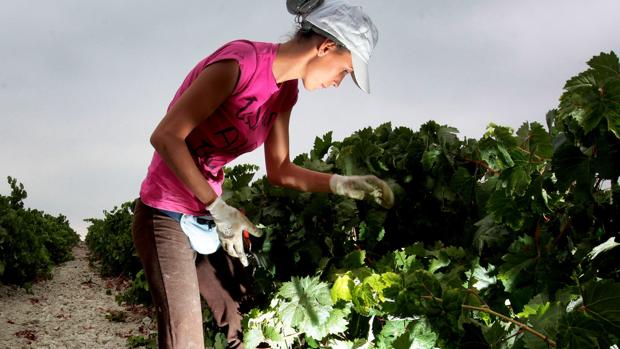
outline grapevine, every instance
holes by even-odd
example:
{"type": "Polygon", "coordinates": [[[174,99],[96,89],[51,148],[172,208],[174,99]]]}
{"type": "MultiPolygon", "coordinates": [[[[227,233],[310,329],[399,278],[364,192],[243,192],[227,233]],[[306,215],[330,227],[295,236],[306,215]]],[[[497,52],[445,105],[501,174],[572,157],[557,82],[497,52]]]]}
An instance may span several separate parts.
{"type": "MultiPolygon", "coordinates": [[[[587,69],[567,81],[557,107],[546,114],[546,124],[525,121],[517,130],[490,123],[480,139],[459,138],[458,129],[429,120],[416,131],[387,124],[360,130],[342,140],[333,140],[331,132],[315,139],[313,150],[292,160],[295,164],[318,172],[358,175],[372,174],[387,181],[395,194],[396,204],[389,211],[369,201],[356,201],[331,194],[299,192],[271,185],[265,176],[252,182],[257,167],[249,164],[226,169],[223,199],[242,210],[265,234],[253,242],[254,293],[243,306],[251,308],[244,320],[244,342],[249,349],[264,341],[274,348],[562,348],[607,348],[620,342],[620,272],[619,261],[620,205],[620,66],[615,52],[593,56],[587,69]]],[[[129,210],[124,206],[93,226],[92,233],[121,229],[128,235],[129,210]]],[[[222,336],[206,321],[206,343],[220,343],[222,336]]],[[[105,241],[93,238],[94,248],[104,251],[105,241]]],[[[114,256],[116,262],[129,260],[128,256],[114,256]]],[[[146,286],[143,278],[134,284],[146,286]]]]}

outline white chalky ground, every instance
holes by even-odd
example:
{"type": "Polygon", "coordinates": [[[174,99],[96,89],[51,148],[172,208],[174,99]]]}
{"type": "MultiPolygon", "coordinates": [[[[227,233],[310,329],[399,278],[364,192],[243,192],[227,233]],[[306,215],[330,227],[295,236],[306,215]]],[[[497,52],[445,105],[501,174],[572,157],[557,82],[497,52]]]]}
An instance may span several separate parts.
{"type": "Polygon", "coordinates": [[[112,280],[102,279],[95,270],[89,266],[86,247],[82,241],[73,251],[75,259],[55,267],[53,273],[53,279],[36,283],[32,286],[32,295],[23,289],[12,286],[0,285],[0,349],[37,348],[59,349],[64,348],[126,348],[126,338],[132,335],[143,335],[156,330],[156,325],[145,313],[132,312],[117,304],[113,296],[119,292],[112,288],[111,294],[106,294],[106,290],[113,284],[112,280]],[[113,322],[107,319],[106,315],[116,311],[123,311],[127,316],[126,322],[113,322]]]}

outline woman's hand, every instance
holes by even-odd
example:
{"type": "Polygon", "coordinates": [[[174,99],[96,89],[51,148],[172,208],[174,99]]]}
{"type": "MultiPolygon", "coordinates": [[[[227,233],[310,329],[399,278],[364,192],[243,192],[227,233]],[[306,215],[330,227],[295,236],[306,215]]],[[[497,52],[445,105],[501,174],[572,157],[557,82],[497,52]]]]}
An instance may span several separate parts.
{"type": "Polygon", "coordinates": [[[385,208],[391,208],[394,203],[394,196],[392,190],[384,181],[373,175],[357,176],[343,176],[335,174],[330,179],[329,184],[330,188],[333,193],[349,197],[357,200],[361,200],[370,197],[372,197],[377,203],[385,208]]]}
{"type": "Polygon", "coordinates": [[[244,266],[248,265],[247,259],[243,245],[243,231],[246,230],[251,234],[257,237],[261,236],[262,232],[256,228],[252,222],[248,219],[237,209],[228,205],[218,196],[210,205],[206,207],[210,213],[216,225],[216,229],[223,249],[231,256],[239,259],[244,266]]]}

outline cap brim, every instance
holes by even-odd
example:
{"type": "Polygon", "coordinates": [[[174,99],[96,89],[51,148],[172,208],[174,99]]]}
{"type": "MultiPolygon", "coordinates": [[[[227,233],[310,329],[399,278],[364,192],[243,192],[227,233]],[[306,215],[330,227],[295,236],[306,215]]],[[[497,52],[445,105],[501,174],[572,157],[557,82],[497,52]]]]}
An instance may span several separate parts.
{"type": "Polygon", "coordinates": [[[369,79],[368,68],[367,63],[364,62],[361,57],[351,51],[353,71],[352,77],[357,86],[365,92],[370,94],[369,79]]]}

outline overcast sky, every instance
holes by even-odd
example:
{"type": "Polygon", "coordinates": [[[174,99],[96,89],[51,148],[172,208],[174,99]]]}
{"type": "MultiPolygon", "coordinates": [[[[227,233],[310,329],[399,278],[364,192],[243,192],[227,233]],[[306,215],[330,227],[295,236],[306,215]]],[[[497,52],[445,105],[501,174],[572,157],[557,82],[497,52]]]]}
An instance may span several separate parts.
{"type": "MultiPolygon", "coordinates": [[[[25,206],[67,216],[73,228],[83,235],[86,231],[85,217],[103,217],[103,211],[137,197],[153,151],[148,139],[184,77],[197,62],[227,41],[242,38],[259,41],[284,42],[293,32],[293,17],[286,12],[285,0],[204,0],[182,1],[124,0],[88,1],[78,0],[18,1],[0,0],[0,193],[7,195],[10,189],[5,179],[9,174],[24,184],[29,195],[25,206]]],[[[333,129],[335,139],[340,139],[361,128],[391,121],[393,125],[415,128],[430,119],[458,128],[462,136],[479,138],[490,121],[516,128],[525,121],[544,121],[545,112],[556,106],[565,80],[586,68],[585,62],[598,52],[620,51],[620,0],[527,0],[515,1],[479,0],[475,1],[351,0],[363,6],[379,29],[380,38],[370,63],[371,95],[363,94],[349,78],[337,89],[307,92],[300,83],[300,98],[292,114],[290,136],[291,155],[309,151],[315,137],[333,129]]],[[[264,157],[262,147],[234,162],[251,162],[263,167],[264,157]]]]}

